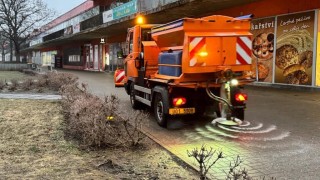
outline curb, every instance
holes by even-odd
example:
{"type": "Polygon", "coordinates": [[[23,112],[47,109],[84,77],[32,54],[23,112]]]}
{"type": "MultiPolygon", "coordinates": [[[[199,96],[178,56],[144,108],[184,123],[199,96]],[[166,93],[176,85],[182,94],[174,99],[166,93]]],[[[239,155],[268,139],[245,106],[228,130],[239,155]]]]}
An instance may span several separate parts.
{"type": "Polygon", "coordinates": [[[245,86],[252,87],[263,88],[280,89],[296,91],[313,92],[320,92],[320,87],[314,87],[308,86],[296,85],[278,84],[274,84],[258,82],[255,82],[248,84],[245,86]]]}

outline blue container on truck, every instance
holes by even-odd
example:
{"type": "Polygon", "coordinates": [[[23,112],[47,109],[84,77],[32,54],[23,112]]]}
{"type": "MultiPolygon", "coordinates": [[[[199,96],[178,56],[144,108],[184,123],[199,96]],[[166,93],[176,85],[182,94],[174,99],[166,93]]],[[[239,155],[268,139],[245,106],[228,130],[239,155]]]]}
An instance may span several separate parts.
{"type": "Polygon", "coordinates": [[[159,64],[159,74],[164,75],[179,77],[181,75],[182,71],[181,65],[182,59],[182,51],[170,51],[166,52],[163,52],[159,54],[159,60],[158,58],[159,64]]]}

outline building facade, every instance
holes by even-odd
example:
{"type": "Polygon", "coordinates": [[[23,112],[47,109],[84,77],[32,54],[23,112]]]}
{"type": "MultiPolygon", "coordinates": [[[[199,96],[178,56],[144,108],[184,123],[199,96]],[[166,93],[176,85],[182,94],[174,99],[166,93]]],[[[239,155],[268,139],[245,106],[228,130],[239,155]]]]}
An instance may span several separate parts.
{"type": "Polygon", "coordinates": [[[320,87],[320,1],[308,0],[252,0],[248,1],[224,0],[213,1],[209,0],[198,1],[194,0],[185,1],[179,0],[131,0],[117,1],[89,0],[50,23],[51,28],[34,37],[30,42],[30,46],[25,51],[32,55],[32,61],[46,65],[53,64],[57,67],[71,69],[102,71],[106,70],[113,71],[122,66],[122,59],[118,58],[125,45],[126,35],[126,29],[134,25],[134,19],[137,14],[143,14],[148,23],[159,24],[185,17],[201,17],[216,14],[236,17],[249,14],[254,14],[251,29],[253,35],[252,44],[252,71],[247,74],[261,83],[272,84],[281,84],[295,86],[320,87]]]}

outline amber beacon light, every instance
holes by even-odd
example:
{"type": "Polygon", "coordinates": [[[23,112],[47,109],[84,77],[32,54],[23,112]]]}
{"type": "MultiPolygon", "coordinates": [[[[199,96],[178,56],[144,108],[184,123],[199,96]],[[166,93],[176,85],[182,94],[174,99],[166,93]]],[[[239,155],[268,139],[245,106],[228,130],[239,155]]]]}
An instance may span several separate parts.
{"type": "Polygon", "coordinates": [[[145,19],[142,15],[138,15],[136,18],[136,24],[144,24],[145,23],[145,19]]]}

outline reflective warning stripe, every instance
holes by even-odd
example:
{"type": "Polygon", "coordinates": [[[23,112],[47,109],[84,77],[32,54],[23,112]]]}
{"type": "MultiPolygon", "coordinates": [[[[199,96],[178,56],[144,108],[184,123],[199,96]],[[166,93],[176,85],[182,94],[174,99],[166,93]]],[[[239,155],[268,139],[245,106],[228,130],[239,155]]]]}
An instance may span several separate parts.
{"type": "Polygon", "coordinates": [[[203,63],[197,63],[197,58],[196,54],[200,51],[206,51],[206,39],[203,37],[192,37],[190,38],[189,51],[189,57],[190,59],[189,66],[202,66],[205,64],[203,63]]]}
{"type": "Polygon", "coordinates": [[[252,42],[250,38],[245,36],[243,37],[237,37],[236,50],[237,53],[236,58],[236,64],[240,65],[244,65],[251,64],[251,56],[252,52],[251,50],[252,46],[252,42]]]}
{"type": "Polygon", "coordinates": [[[116,83],[120,83],[124,80],[125,74],[124,70],[118,70],[116,76],[116,83]]]}

